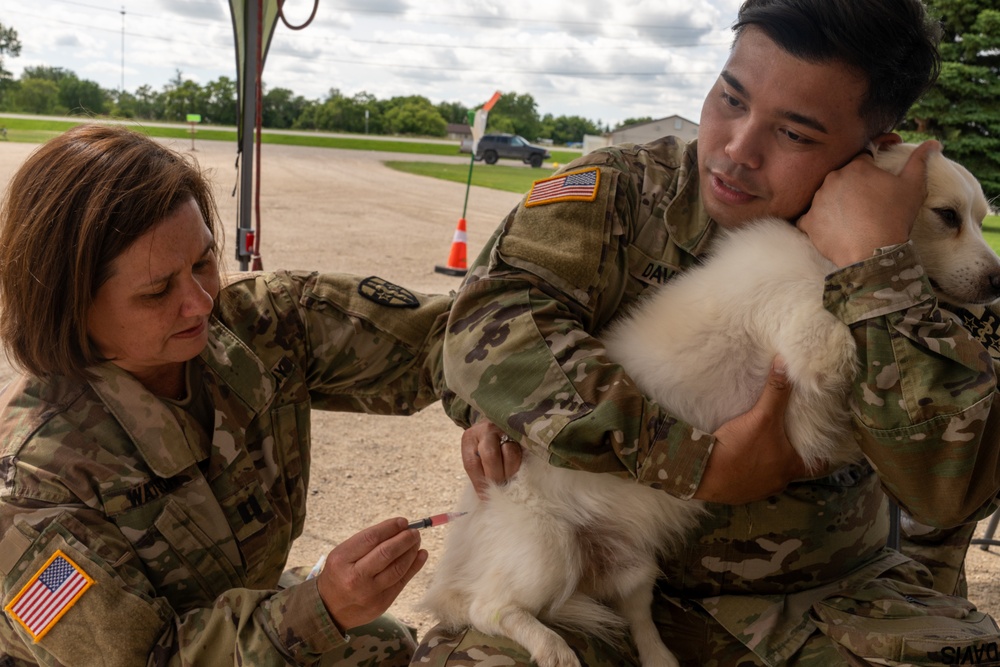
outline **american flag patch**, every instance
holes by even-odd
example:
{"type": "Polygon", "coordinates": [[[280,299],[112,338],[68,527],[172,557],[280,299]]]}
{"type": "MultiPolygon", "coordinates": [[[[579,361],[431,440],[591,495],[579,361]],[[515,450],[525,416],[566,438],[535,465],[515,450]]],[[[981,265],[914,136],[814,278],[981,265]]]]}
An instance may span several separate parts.
{"type": "Polygon", "coordinates": [[[12,617],[26,629],[34,641],[38,642],[57,622],[94,582],[91,578],[61,551],[57,550],[46,563],[4,609],[12,617]]]}
{"type": "Polygon", "coordinates": [[[525,203],[526,207],[562,201],[593,201],[597,195],[600,178],[599,168],[594,167],[583,170],[570,172],[534,182],[525,203]]]}

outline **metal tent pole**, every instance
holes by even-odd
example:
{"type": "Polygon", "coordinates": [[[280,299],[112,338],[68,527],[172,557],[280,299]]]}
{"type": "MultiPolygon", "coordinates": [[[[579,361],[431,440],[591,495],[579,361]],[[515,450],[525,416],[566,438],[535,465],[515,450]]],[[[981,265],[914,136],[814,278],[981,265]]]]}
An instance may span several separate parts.
{"type": "Polygon", "coordinates": [[[252,232],[252,202],[254,163],[253,153],[256,112],[256,85],[258,73],[256,65],[256,58],[258,34],[258,25],[261,18],[258,13],[258,3],[251,1],[245,4],[245,17],[243,70],[241,79],[242,111],[242,136],[240,149],[241,157],[238,214],[237,246],[236,252],[240,265],[240,270],[247,271],[253,245],[248,243],[247,235],[252,232]]]}

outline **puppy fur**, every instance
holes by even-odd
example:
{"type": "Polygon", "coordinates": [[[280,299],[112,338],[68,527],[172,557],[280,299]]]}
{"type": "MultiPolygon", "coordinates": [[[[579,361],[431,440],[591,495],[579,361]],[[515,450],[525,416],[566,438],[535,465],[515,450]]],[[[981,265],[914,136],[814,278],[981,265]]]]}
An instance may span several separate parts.
{"type": "MultiPolygon", "coordinates": [[[[659,573],[657,558],[670,558],[670,551],[700,519],[705,509],[701,502],[681,500],[623,478],[553,467],[530,453],[507,485],[490,488],[485,503],[468,487],[458,507],[469,515],[451,526],[444,553],[422,604],[453,630],[471,625],[484,633],[508,637],[525,647],[539,667],[579,667],[575,654],[551,626],[576,631],[616,642],[629,630],[644,667],[676,667],[677,661],[664,644],[651,618],[652,586],[659,573]]],[[[834,268],[795,227],[782,220],[765,219],[722,234],[705,264],[686,271],[644,300],[603,334],[608,356],[622,365],[645,394],[679,418],[710,434],[729,419],[747,411],[758,399],[775,355],[782,355],[793,388],[786,416],[786,433],[810,469],[837,465],[861,458],[850,436],[847,391],[856,373],[857,353],[848,327],[822,307],[824,279],[834,268]]],[[[1000,297],[1000,260],[982,238],[981,223],[989,209],[978,182],[961,166],[935,153],[928,162],[929,193],[912,232],[913,243],[939,297],[954,304],[989,303],[1000,297]]],[[[915,146],[900,145],[881,151],[875,158],[878,166],[898,174],[915,146]]]]}

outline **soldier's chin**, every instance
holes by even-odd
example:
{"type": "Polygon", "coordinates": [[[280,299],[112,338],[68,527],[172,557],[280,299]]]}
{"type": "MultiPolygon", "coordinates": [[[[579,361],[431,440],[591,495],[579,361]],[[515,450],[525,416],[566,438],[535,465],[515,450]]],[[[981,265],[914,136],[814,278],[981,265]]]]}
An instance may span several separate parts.
{"type": "Polygon", "coordinates": [[[706,199],[704,206],[709,216],[715,223],[721,227],[729,229],[741,227],[752,220],[761,218],[763,214],[754,214],[744,210],[716,203],[711,203],[706,199]]]}

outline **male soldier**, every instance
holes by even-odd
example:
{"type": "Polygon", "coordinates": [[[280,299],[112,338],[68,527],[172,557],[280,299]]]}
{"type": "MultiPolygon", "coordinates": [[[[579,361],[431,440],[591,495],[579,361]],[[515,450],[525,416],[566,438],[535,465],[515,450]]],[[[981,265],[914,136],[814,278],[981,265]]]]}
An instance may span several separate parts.
{"type": "MultiPolygon", "coordinates": [[[[503,223],[474,266],[453,308],[444,345],[448,388],[552,465],[626,476],[680,498],[710,500],[711,514],[664,569],[653,611],[666,643],[685,665],[801,665],[997,663],[997,625],[963,600],[934,593],[927,569],[885,546],[888,529],[886,490],[919,522],[946,527],[977,520],[990,512],[998,490],[995,373],[988,351],[940,309],[907,237],[924,194],[925,162],[935,143],[921,145],[898,177],[877,169],[865,147],[899,141],[891,131],[937,75],[937,33],[919,0],[747,0],[739,10],[731,56],[704,103],[698,141],[685,145],[670,136],[645,145],[612,147],[583,157],[565,168],[573,183],[556,178],[537,184],[503,223]],[[649,288],[699,262],[719,228],[734,228],[765,214],[792,220],[839,269],[827,277],[824,305],[852,328],[862,367],[852,396],[855,437],[870,461],[810,480],[782,430],[789,387],[777,363],[758,402],[750,411],[708,434],[684,423],[641,395],[619,366],[609,362],[596,335],[649,288]]],[[[454,636],[438,627],[425,638],[414,662],[421,664],[529,664],[523,648],[470,630],[454,636]]],[[[588,637],[566,635],[585,665],[634,664],[634,658],[588,637]]]]}

